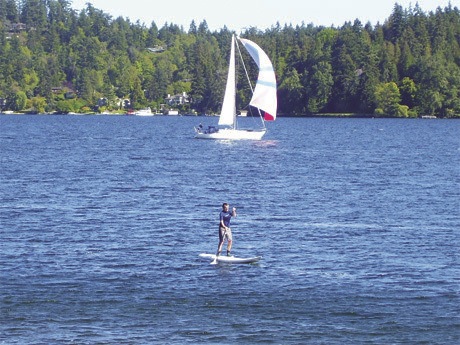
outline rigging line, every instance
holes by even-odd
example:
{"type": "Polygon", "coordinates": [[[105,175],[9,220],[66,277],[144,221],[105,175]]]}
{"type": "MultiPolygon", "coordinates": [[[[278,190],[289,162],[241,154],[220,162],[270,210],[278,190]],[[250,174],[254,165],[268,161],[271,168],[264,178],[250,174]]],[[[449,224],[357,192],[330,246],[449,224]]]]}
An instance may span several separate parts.
{"type": "Polygon", "coordinates": [[[249,75],[243,59],[242,55],[238,42],[238,40],[236,40],[236,45],[243,68],[245,72],[247,78],[252,94],[254,91],[249,75]]]}

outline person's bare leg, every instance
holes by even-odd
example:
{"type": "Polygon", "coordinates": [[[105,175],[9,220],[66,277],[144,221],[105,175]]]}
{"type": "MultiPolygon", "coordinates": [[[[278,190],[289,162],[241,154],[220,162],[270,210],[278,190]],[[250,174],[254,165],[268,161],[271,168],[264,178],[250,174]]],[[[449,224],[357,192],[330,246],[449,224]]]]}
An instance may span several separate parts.
{"type": "Polygon", "coordinates": [[[224,241],[220,241],[218,247],[217,253],[216,256],[219,256],[222,250],[222,248],[224,241]]]}
{"type": "Polygon", "coordinates": [[[227,246],[227,255],[229,256],[231,252],[232,244],[232,240],[229,240],[227,246]]]}

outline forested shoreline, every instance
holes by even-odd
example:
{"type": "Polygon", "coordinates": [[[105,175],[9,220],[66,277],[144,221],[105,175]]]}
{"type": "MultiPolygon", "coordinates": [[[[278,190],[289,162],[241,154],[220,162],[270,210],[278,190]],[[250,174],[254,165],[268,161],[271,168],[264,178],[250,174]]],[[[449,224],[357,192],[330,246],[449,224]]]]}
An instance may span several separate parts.
{"type": "MultiPolygon", "coordinates": [[[[167,95],[188,94],[188,102],[176,105],[181,113],[217,113],[220,109],[227,70],[227,63],[232,32],[225,26],[217,31],[210,31],[205,20],[198,24],[192,21],[187,29],[172,23],[157,27],[154,13],[149,25],[120,17],[115,18],[89,4],[81,11],[72,10],[72,2],[67,0],[0,0],[0,106],[2,111],[37,113],[52,113],[119,111],[149,107],[156,109],[164,108],[167,95]]],[[[399,117],[414,117],[429,115],[446,118],[460,117],[460,10],[452,5],[427,13],[417,5],[406,9],[396,3],[389,18],[382,23],[362,23],[357,19],[335,28],[302,24],[298,26],[275,24],[264,31],[251,27],[238,34],[257,42],[271,58],[277,75],[279,114],[293,116],[327,114],[345,114],[399,117]]],[[[244,109],[249,102],[249,87],[238,93],[237,108],[244,109]]]]}

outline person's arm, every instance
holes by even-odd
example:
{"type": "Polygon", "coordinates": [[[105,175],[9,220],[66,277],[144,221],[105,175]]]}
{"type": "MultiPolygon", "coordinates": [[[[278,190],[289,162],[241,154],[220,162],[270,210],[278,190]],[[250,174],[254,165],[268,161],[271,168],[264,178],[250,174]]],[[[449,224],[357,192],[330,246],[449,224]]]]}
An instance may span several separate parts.
{"type": "Polygon", "coordinates": [[[236,212],[236,208],[234,207],[233,206],[232,213],[232,217],[236,217],[237,216],[236,212]]]}
{"type": "Polygon", "coordinates": [[[226,229],[227,229],[227,228],[224,223],[224,220],[221,212],[220,217],[220,226],[226,229]]]}

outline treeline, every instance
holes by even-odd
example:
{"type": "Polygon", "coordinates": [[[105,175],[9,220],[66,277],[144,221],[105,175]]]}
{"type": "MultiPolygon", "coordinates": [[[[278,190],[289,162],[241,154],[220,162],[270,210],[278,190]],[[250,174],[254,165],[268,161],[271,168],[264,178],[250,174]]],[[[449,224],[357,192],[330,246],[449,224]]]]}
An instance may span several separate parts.
{"type": "MultiPolygon", "coordinates": [[[[187,92],[191,102],[180,105],[182,112],[210,113],[219,111],[225,83],[229,45],[232,33],[227,27],[211,32],[205,20],[198,25],[193,21],[187,31],[175,24],[165,24],[159,29],[153,20],[150,26],[121,17],[114,18],[89,4],[80,13],[71,8],[71,0],[0,0],[0,107],[4,110],[39,112],[80,112],[118,109],[122,107],[142,108],[148,106],[158,109],[167,96],[187,92]]],[[[279,113],[286,115],[301,115],[321,113],[348,113],[406,117],[425,115],[435,115],[441,117],[460,117],[460,10],[452,5],[427,13],[418,6],[406,9],[395,3],[392,15],[382,24],[363,24],[358,20],[345,23],[340,27],[297,26],[277,24],[264,31],[252,27],[239,34],[258,43],[272,59],[277,74],[279,113]]],[[[238,94],[237,107],[241,109],[248,104],[250,96],[247,90],[238,94]]]]}

